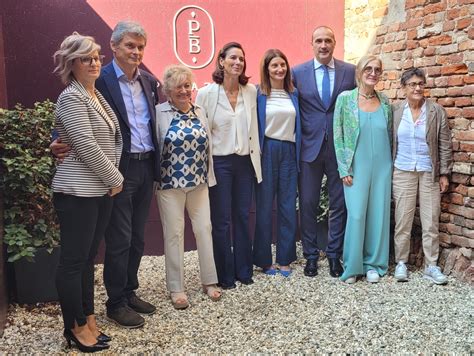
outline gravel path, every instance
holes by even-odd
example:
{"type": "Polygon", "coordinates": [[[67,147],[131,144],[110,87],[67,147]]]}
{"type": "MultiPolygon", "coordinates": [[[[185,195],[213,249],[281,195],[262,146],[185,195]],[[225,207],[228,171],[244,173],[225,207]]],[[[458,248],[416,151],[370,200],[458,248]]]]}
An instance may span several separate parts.
{"type": "MultiPolygon", "coordinates": [[[[304,259],[298,246],[299,259],[293,266],[294,271],[291,277],[267,276],[257,271],[254,275],[255,283],[250,286],[240,285],[234,290],[226,291],[221,301],[214,303],[202,293],[199,282],[197,252],[185,253],[186,282],[191,307],[178,312],[172,308],[164,285],[164,257],[143,257],[140,274],[141,296],[155,304],[159,310],[155,315],[146,317],[146,324],[142,329],[125,330],[107,322],[104,317],[105,290],[102,285],[102,266],[97,267],[96,312],[103,331],[113,337],[110,350],[104,354],[173,353],[325,353],[441,353],[474,354],[474,288],[451,277],[447,286],[437,286],[422,278],[422,271],[412,271],[409,283],[398,283],[392,278],[393,270],[377,284],[371,285],[363,280],[351,286],[330,277],[326,260],[320,261],[319,275],[313,279],[303,276],[304,259]]],[[[60,354],[68,351],[62,335],[62,319],[56,302],[37,306],[10,305],[7,328],[0,342],[0,354],[34,353],[39,354],[60,354]]]]}

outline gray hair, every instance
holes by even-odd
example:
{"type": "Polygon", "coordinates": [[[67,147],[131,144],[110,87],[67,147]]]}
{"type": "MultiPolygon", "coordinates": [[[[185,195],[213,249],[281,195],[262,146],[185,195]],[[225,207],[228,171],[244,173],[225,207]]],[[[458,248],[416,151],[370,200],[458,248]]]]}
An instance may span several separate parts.
{"type": "Polygon", "coordinates": [[[53,55],[54,60],[57,65],[53,72],[58,74],[64,84],[69,84],[74,78],[72,71],[72,67],[74,59],[86,56],[96,51],[100,52],[101,46],[95,42],[94,37],[81,35],[77,32],[73,32],[70,36],[66,37],[61,44],[59,49],[53,55]]]}
{"type": "Polygon", "coordinates": [[[142,25],[137,22],[128,20],[124,20],[117,23],[115,27],[111,36],[111,42],[115,44],[119,44],[121,42],[125,35],[130,34],[145,38],[145,44],[147,40],[147,35],[142,25]]]}
{"type": "Polygon", "coordinates": [[[403,72],[402,76],[401,77],[401,85],[404,86],[406,85],[408,80],[415,76],[416,77],[422,78],[424,83],[426,83],[426,76],[424,70],[420,68],[414,67],[403,72]]]}
{"type": "Polygon", "coordinates": [[[165,95],[169,97],[170,92],[175,88],[179,86],[189,80],[192,84],[194,77],[192,71],[187,67],[183,65],[171,65],[166,67],[163,75],[163,90],[165,95]]]}

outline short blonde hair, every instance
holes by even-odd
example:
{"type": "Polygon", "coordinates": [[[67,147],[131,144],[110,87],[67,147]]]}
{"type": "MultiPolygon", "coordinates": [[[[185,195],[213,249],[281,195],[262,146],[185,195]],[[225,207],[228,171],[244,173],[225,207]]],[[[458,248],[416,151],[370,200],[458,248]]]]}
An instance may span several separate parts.
{"type": "Polygon", "coordinates": [[[194,76],[191,70],[187,67],[183,65],[171,65],[166,67],[163,75],[163,90],[165,94],[168,98],[171,91],[188,80],[193,82],[194,76]]]}
{"type": "Polygon", "coordinates": [[[73,32],[70,36],[66,37],[61,44],[59,49],[53,55],[54,60],[57,65],[53,72],[59,76],[64,84],[70,83],[74,78],[72,71],[72,64],[74,59],[89,55],[96,50],[100,52],[101,46],[95,42],[94,38],[90,36],[85,36],[81,35],[77,32],[73,32]]]}
{"type": "Polygon", "coordinates": [[[366,55],[361,58],[357,64],[356,69],[356,73],[355,77],[358,88],[361,84],[362,76],[363,72],[366,67],[370,62],[375,60],[378,61],[382,69],[383,69],[383,65],[381,59],[378,57],[374,55],[366,55]]]}

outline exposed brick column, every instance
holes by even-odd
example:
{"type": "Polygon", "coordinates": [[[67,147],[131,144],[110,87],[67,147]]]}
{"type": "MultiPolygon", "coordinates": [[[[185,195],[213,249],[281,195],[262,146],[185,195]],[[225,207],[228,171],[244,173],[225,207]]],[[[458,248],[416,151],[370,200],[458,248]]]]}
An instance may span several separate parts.
{"type": "MultiPolygon", "coordinates": [[[[372,53],[380,56],[384,64],[385,74],[379,86],[390,99],[397,101],[403,99],[403,94],[400,89],[399,79],[402,71],[413,66],[423,68],[429,77],[425,94],[446,108],[453,137],[454,161],[453,175],[448,193],[443,195],[440,229],[440,243],[442,247],[440,263],[446,273],[451,273],[460,278],[474,283],[474,142],[474,0],[345,0],[345,42],[352,44],[345,52],[346,59],[355,63],[363,54],[372,53]],[[352,48],[368,48],[361,53],[355,53],[352,48]]],[[[419,219],[416,219],[410,261],[418,265],[423,262],[419,232],[419,219]]]]}

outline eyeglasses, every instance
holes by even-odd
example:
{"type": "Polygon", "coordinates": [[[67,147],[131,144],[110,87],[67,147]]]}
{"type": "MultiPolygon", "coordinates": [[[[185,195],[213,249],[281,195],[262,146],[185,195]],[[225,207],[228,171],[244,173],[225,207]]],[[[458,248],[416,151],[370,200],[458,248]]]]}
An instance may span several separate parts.
{"type": "Polygon", "coordinates": [[[103,61],[105,56],[104,55],[101,55],[92,57],[91,56],[81,57],[79,58],[82,64],[85,65],[91,65],[94,63],[92,62],[103,64],[103,61]]]}
{"type": "Polygon", "coordinates": [[[406,83],[406,87],[407,86],[411,89],[416,89],[417,85],[418,87],[419,85],[420,89],[424,89],[424,88],[426,85],[426,83],[422,82],[412,82],[410,83],[406,83]]]}
{"type": "Polygon", "coordinates": [[[366,74],[372,74],[372,73],[378,76],[382,74],[382,69],[379,67],[374,67],[368,66],[364,68],[363,71],[366,74]]]}

